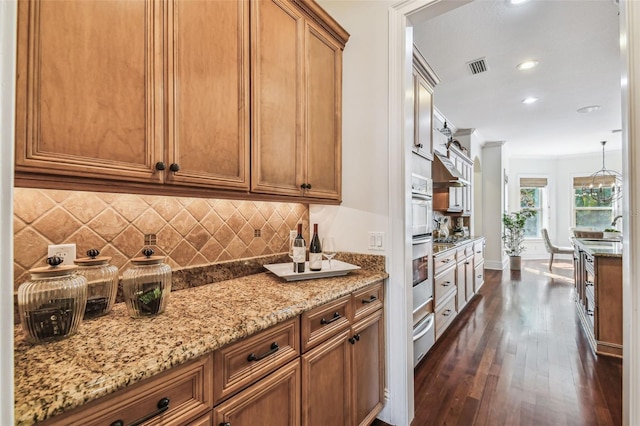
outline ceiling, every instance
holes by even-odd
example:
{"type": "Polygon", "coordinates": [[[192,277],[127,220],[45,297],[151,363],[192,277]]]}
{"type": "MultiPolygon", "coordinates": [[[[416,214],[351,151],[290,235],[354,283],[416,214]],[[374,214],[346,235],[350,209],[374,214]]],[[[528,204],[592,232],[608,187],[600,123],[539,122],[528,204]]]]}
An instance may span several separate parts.
{"type": "Polygon", "coordinates": [[[482,141],[506,141],[510,155],[520,157],[558,156],[602,151],[601,141],[607,140],[606,151],[621,149],[621,133],[612,131],[621,128],[621,78],[618,5],[612,0],[531,0],[514,6],[506,0],[443,0],[411,16],[415,44],[441,81],[434,89],[435,106],[455,128],[475,128],[482,141]],[[466,62],[485,57],[488,71],[473,76],[466,62]],[[530,59],[539,61],[538,67],[525,71],[516,70],[517,64],[530,59]],[[602,109],[581,115],[576,109],[591,105],[600,105],[602,109]],[[528,97],[538,97],[538,102],[523,105],[522,100],[528,97]]]}

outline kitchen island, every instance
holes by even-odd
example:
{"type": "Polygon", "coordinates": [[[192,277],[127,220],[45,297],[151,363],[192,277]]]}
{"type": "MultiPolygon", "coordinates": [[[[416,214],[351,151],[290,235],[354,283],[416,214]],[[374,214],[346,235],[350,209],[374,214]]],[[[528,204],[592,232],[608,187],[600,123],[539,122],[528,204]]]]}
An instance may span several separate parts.
{"type": "Polygon", "coordinates": [[[615,240],[573,238],[574,252],[574,270],[576,305],[580,320],[592,348],[596,354],[622,358],[623,341],[622,336],[622,243],[615,240]]]}
{"type": "Polygon", "coordinates": [[[75,335],[61,341],[38,345],[32,345],[25,341],[21,326],[15,327],[15,414],[16,424],[24,425],[36,423],[76,408],[177,366],[199,358],[225,346],[297,317],[328,302],[344,297],[385,279],[388,275],[382,270],[360,269],[342,277],[326,278],[288,283],[269,273],[261,273],[179,291],[172,292],[165,313],[151,318],[134,319],[129,317],[123,303],[116,304],[108,315],[91,321],[84,321],[75,335]]]}

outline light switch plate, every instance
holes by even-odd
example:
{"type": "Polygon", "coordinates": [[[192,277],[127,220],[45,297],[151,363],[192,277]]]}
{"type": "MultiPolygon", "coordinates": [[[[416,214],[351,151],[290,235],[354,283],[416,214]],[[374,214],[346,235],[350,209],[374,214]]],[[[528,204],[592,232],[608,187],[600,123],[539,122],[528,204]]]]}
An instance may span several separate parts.
{"type": "Polygon", "coordinates": [[[61,257],[63,260],[63,265],[74,265],[74,261],[76,258],[76,244],[62,244],[58,245],[48,245],[48,257],[55,256],[61,257]]]}
{"type": "Polygon", "coordinates": [[[384,241],[384,232],[369,232],[369,242],[368,246],[369,250],[383,251],[385,250],[384,241]]]}

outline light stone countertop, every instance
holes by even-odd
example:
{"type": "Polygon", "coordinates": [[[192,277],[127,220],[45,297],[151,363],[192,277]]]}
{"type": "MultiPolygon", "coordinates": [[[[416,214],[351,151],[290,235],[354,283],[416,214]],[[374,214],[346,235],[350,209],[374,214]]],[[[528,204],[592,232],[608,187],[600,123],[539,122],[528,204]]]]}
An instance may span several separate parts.
{"type": "Polygon", "coordinates": [[[341,277],[308,280],[289,283],[269,273],[261,273],[171,293],[165,312],[157,317],[138,319],[129,318],[124,303],[118,303],[108,315],[82,323],[75,335],[60,341],[37,345],[26,343],[21,325],[15,327],[14,361],[15,375],[15,419],[17,425],[29,425],[69,410],[106,395],[267,328],[318,306],[388,277],[385,272],[362,269],[341,277]]]}
{"type": "Polygon", "coordinates": [[[574,243],[580,246],[584,250],[594,256],[601,257],[608,257],[621,258],[623,253],[623,245],[621,241],[614,240],[579,238],[574,238],[574,243]]]}

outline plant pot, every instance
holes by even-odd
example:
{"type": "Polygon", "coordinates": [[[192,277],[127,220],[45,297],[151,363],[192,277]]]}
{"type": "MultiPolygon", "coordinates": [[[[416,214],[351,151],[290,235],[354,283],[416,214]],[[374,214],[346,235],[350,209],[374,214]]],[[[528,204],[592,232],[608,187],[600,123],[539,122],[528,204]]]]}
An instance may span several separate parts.
{"type": "Polygon", "coordinates": [[[603,238],[606,239],[620,239],[621,232],[610,232],[604,231],[603,234],[603,238]]]}
{"type": "Polygon", "coordinates": [[[509,257],[510,261],[510,269],[513,270],[520,270],[521,268],[521,256],[511,256],[509,257]]]}

